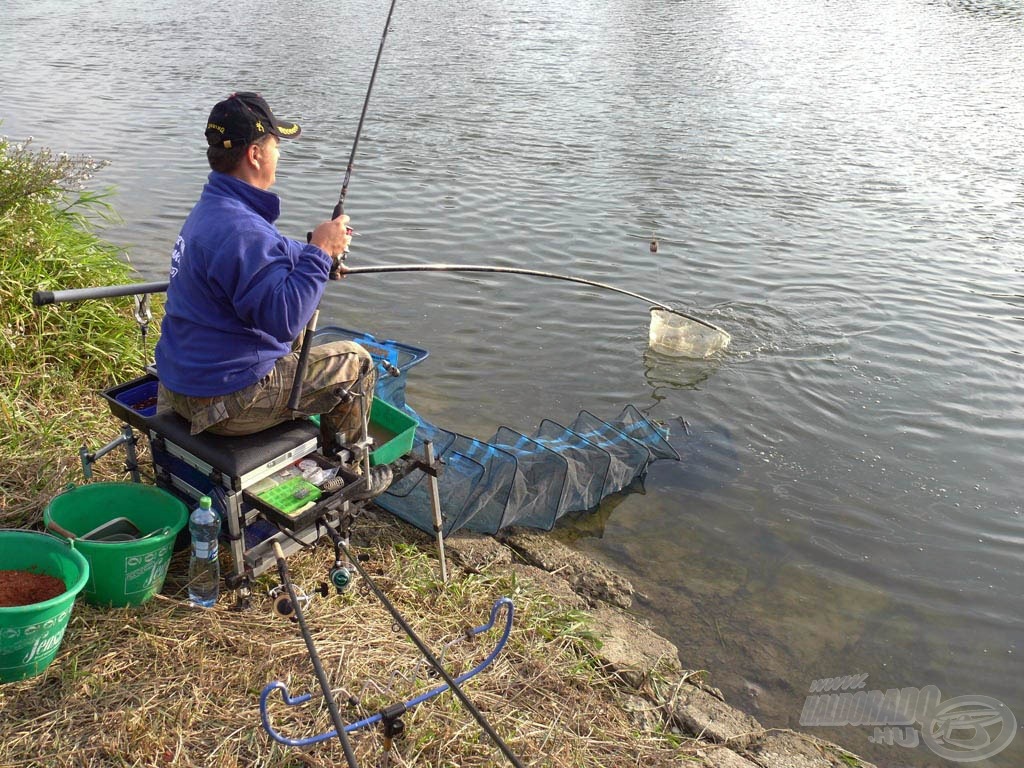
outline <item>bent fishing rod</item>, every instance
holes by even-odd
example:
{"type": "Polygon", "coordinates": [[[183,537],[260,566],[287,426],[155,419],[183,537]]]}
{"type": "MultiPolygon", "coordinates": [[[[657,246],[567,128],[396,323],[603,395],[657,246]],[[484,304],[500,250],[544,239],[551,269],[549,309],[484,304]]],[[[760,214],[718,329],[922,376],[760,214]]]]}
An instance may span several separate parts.
{"type": "Polygon", "coordinates": [[[584,278],[524,268],[477,265],[445,264],[436,263],[423,265],[415,264],[367,266],[347,268],[344,274],[369,274],[411,272],[453,272],[515,274],[561,280],[581,284],[614,292],[641,300],[657,308],[686,318],[698,324],[722,333],[726,331],[711,323],[676,309],[662,302],[622,288],[584,278]]]}
{"type": "MultiPolygon", "coordinates": [[[[336,219],[344,213],[344,204],[354,165],[354,161],[369,103],[395,6],[397,0],[391,0],[387,17],[379,44],[353,141],[338,201],[331,214],[331,220],[336,219]]],[[[314,333],[316,329],[319,311],[318,306],[310,319],[305,331],[298,359],[294,381],[288,403],[288,407],[292,412],[297,411],[302,392],[303,384],[314,333]]],[[[339,279],[341,272],[340,262],[344,261],[348,252],[347,246],[342,254],[334,259],[330,272],[329,279],[339,279]]],[[[307,243],[311,238],[311,233],[307,233],[307,243]]]]}
{"type": "MultiPolygon", "coordinates": [[[[682,316],[698,324],[721,333],[726,333],[723,329],[711,323],[676,309],[665,303],[619,287],[579,277],[524,268],[474,265],[432,263],[425,264],[383,265],[346,268],[345,275],[416,272],[456,272],[514,274],[567,281],[617,293],[637,299],[657,308],[682,316]]],[[[103,298],[109,298],[148,293],[157,293],[165,291],[168,285],[167,281],[124,285],[51,291],[36,291],[33,295],[33,302],[36,306],[103,298]]]]}

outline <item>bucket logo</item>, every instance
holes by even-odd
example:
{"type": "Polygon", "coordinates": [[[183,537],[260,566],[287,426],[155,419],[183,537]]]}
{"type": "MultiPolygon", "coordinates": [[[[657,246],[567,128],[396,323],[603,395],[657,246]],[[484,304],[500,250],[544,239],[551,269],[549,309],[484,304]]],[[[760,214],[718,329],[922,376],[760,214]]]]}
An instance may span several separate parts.
{"type": "MultiPolygon", "coordinates": [[[[71,611],[70,607],[44,621],[22,627],[5,628],[0,631],[0,651],[9,663],[16,660],[13,654],[20,653],[20,661],[16,661],[14,666],[24,665],[53,654],[60,646],[71,611]]],[[[8,663],[4,663],[3,668],[12,668],[8,663]]]]}
{"type": "Polygon", "coordinates": [[[64,633],[63,627],[60,631],[49,635],[38,636],[23,659],[22,664],[28,664],[40,658],[45,658],[49,655],[53,655],[60,647],[64,633]]]}
{"type": "Polygon", "coordinates": [[[157,585],[162,585],[169,565],[170,544],[154,552],[149,552],[137,555],[132,555],[125,558],[125,595],[146,591],[157,585]]]}
{"type": "Polygon", "coordinates": [[[812,682],[800,716],[801,726],[874,726],[869,741],[874,744],[915,748],[922,742],[936,755],[952,762],[968,763],[983,760],[998,754],[1010,744],[1016,734],[1017,724],[1015,716],[1005,704],[991,697],[972,695],[955,697],[943,702],[939,689],[935,686],[863,691],[868,674],[843,677],[819,679],[812,682]]]}

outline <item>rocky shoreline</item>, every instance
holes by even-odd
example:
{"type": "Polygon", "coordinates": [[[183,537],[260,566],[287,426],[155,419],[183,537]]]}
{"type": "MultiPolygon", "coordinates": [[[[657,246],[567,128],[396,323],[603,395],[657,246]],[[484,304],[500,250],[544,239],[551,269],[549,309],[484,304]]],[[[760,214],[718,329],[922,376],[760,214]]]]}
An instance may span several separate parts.
{"type": "Polygon", "coordinates": [[[634,586],[605,565],[575,551],[544,533],[525,529],[511,529],[493,537],[467,533],[455,534],[445,540],[445,548],[454,563],[471,573],[510,568],[518,577],[529,579],[568,609],[579,609],[592,617],[600,644],[594,655],[621,685],[621,706],[630,713],[638,730],[650,732],[668,730],[700,742],[696,753],[690,744],[686,751],[686,765],[702,768],[875,768],[871,764],[834,744],[790,730],[765,728],[749,715],[727,704],[720,691],[704,683],[695,671],[684,669],[676,646],[656,633],[647,622],[631,614],[634,586]]]}

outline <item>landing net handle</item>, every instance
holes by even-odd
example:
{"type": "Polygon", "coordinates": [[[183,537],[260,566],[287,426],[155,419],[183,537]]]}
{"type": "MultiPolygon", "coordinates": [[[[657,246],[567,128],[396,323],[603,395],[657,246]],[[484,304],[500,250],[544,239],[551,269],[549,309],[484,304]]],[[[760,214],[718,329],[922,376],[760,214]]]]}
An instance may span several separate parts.
{"type": "Polygon", "coordinates": [[[86,300],[111,298],[144,294],[166,292],[168,285],[168,281],[153,282],[88,288],[57,290],[56,291],[42,290],[35,291],[32,295],[33,306],[45,306],[53,304],[78,302],[86,300]]]}

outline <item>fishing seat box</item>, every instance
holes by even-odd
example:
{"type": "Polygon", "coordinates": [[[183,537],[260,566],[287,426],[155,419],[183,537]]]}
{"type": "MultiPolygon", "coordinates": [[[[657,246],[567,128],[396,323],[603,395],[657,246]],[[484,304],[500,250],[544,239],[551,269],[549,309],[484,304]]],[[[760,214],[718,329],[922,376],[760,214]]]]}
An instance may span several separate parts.
{"type": "Polygon", "coordinates": [[[252,493],[253,486],[307,456],[316,459],[323,467],[328,463],[317,453],[319,430],[315,423],[304,419],[285,422],[250,436],[228,437],[204,433],[191,435],[189,422],[172,411],[156,412],[157,377],[151,373],[101,392],[114,415],[143,432],[150,442],[156,484],[194,507],[201,496],[210,496],[224,513],[224,534],[228,538],[234,569],[224,577],[229,588],[248,588],[249,580],[276,565],[272,544],[278,542],[287,555],[316,541],[323,532],[319,520],[325,520],[333,528],[340,530],[344,517],[354,512],[348,496],[362,485],[363,479],[344,470],[338,470],[347,483],[340,491],[323,495],[315,504],[296,515],[284,514],[252,493]]]}
{"type": "MultiPolygon", "coordinates": [[[[225,510],[226,531],[232,556],[233,572],[225,577],[228,587],[247,590],[249,579],[276,565],[272,543],[278,542],[287,555],[316,541],[323,532],[317,519],[325,518],[336,531],[354,511],[348,497],[363,484],[359,477],[341,472],[346,482],[343,490],[321,497],[314,506],[291,516],[269,505],[251,491],[255,485],[306,456],[322,461],[317,452],[319,429],[315,423],[304,419],[287,422],[250,436],[226,437],[209,434],[191,435],[188,422],[173,412],[156,413],[158,382],[155,368],[149,367],[146,375],[101,392],[113,415],[142,432],[149,439],[157,485],[177,495],[193,508],[203,494],[212,498],[216,506],[225,510]]],[[[315,332],[315,344],[347,339],[364,346],[378,365],[378,395],[403,387],[408,370],[428,357],[427,350],[391,340],[377,340],[373,335],[330,325],[315,332]],[[386,375],[385,362],[399,372],[397,376],[386,375]]],[[[370,420],[393,437],[371,451],[371,464],[390,463],[412,451],[416,421],[400,410],[387,405],[385,397],[375,397],[370,420]]],[[[181,541],[187,543],[187,528],[181,541]]]]}

